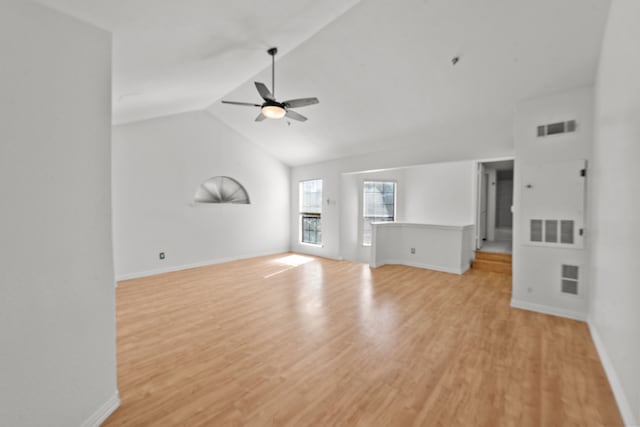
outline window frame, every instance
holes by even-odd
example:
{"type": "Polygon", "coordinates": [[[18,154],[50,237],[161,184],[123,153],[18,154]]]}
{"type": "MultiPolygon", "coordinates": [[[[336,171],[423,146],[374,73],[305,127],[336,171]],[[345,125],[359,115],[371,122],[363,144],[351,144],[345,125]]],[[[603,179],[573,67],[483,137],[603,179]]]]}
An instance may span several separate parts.
{"type": "Polygon", "coordinates": [[[397,222],[397,210],[398,188],[397,180],[391,179],[363,179],[361,189],[361,206],[359,218],[360,228],[359,242],[362,247],[371,247],[373,242],[365,243],[365,226],[367,218],[377,218],[375,217],[365,216],[365,208],[366,204],[365,197],[365,185],[368,183],[393,184],[393,216],[391,221],[376,221],[372,220],[371,222],[397,222]]]}
{"type": "Polygon", "coordinates": [[[299,223],[298,227],[299,237],[298,241],[300,244],[318,247],[322,247],[322,216],[323,204],[324,184],[323,179],[318,178],[316,179],[310,179],[300,180],[298,183],[298,215],[299,223]],[[319,208],[320,212],[309,212],[303,208],[304,192],[304,183],[314,181],[319,181],[321,186],[320,195],[320,204],[319,208]],[[304,241],[305,227],[305,217],[310,217],[317,218],[317,226],[315,232],[316,238],[316,242],[304,241]],[[318,240],[318,233],[320,237],[318,240]]]}

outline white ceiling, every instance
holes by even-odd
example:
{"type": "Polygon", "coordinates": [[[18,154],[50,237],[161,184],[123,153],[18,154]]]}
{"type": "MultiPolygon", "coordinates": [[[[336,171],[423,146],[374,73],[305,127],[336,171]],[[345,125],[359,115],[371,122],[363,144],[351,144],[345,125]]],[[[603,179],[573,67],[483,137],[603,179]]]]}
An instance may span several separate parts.
{"type": "MultiPolygon", "coordinates": [[[[256,110],[216,103],[209,109],[215,116],[291,165],[297,165],[340,157],[428,143],[435,140],[448,138],[451,133],[463,134],[469,145],[484,142],[473,138],[474,133],[504,138],[511,136],[513,108],[518,100],[592,83],[594,79],[609,2],[600,0],[405,0],[398,2],[384,0],[364,0],[276,63],[276,87],[279,99],[317,95],[321,104],[296,110],[310,118],[307,123],[277,121],[253,122],[256,110]],[[461,60],[454,68],[449,60],[458,54],[461,60]]],[[[259,100],[251,80],[227,95],[225,99],[255,101],[259,100]]],[[[269,72],[267,68],[254,79],[268,83],[269,72]]]]}
{"type": "Polygon", "coordinates": [[[293,166],[352,155],[445,141],[456,133],[463,144],[481,144],[484,137],[510,138],[514,105],[520,100],[594,82],[602,37],[610,0],[404,0],[400,2],[385,0],[283,0],[271,2],[252,0],[239,2],[207,0],[39,0],[114,32],[114,115],[117,123],[206,108],[209,112],[286,163],[293,166]],[[220,104],[219,99],[260,102],[252,81],[261,81],[270,86],[270,59],[264,51],[273,44],[280,48],[276,68],[277,99],[317,96],[321,104],[296,110],[310,118],[306,123],[275,121],[254,122],[258,109],[220,104]],[[458,54],[461,59],[455,67],[449,61],[458,54]]]}
{"type": "Polygon", "coordinates": [[[114,123],[123,123],[188,111],[201,110],[247,80],[264,66],[267,47],[277,46],[285,53],[304,41],[351,7],[360,0],[280,0],[276,1],[250,0],[235,1],[224,0],[39,0],[37,1],[105,29],[113,33],[113,101],[114,123]]]}

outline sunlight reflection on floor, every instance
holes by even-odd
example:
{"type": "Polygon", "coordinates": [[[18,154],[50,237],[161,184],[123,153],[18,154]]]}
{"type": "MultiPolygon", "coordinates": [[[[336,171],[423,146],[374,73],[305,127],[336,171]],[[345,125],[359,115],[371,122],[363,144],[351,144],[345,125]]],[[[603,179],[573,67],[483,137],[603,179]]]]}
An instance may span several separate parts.
{"type": "Polygon", "coordinates": [[[292,269],[310,262],[314,260],[314,258],[305,256],[292,254],[277,259],[272,262],[277,264],[289,266],[290,267],[265,276],[265,279],[269,278],[292,269]]]}
{"type": "Polygon", "coordinates": [[[314,258],[300,255],[293,254],[274,260],[274,262],[290,266],[299,266],[307,263],[313,261],[314,258]]]}

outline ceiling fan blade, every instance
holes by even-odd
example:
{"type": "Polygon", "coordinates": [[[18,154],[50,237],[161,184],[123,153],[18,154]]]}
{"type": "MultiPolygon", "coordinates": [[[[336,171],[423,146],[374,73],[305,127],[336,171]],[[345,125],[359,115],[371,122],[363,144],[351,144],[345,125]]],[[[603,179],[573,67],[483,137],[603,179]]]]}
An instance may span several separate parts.
{"type": "Polygon", "coordinates": [[[237,105],[246,106],[259,107],[262,105],[251,103],[243,102],[227,101],[223,100],[220,102],[227,104],[237,105]]]}
{"type": "Polygon", "coordinates": [[[261,112],[256,118],[255,120],[256,122],[260,122],[266,119],[266,115],[265,117],[261,112]]]}
{"type": "Polygon", "coordinates": [[[318,98],[313,97],[311,98],[303,98],[284,101],[283,104],[288,108],[297,108],[311,105],[318,104],[319,102],[318,98]]]}
{"type": "Polygon", "coordinates": [[[304,116],[294,111],[290,110],[289,109],[286,113],[286,117],[290,118],[294,120],[300,121],[302,122],[307,121],[307,118],[304,116]]]}
{"type": "Polygon", "coordinates": [[[275,98],[271,92],[266,86],[264,83],[258,82],[254,82],[257,89],[261,97],[266,101],[274,101],[275,103],[275,98]]]}

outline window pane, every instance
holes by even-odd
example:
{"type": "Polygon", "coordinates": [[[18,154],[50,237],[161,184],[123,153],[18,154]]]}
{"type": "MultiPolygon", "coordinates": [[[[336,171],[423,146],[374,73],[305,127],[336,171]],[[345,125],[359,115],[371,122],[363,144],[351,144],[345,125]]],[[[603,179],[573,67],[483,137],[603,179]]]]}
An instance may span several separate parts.
{"type": "Polygon", "coordinates": [[[321,244],[321,219],[320,215],[315,214],[307,215],[302,214],[302,235],[301,239],[303,243],[321,244]]]}
{"type": "Polygon", "coordinates": [[[388,221],[394,221],[395,217],[395,192],[396,186],[394,182],[369,181],[365,181],[363,187],[363,211],[362,234],[362,241],[364,245],[370,245],[371,241],[372,231],[371,222],[388,221]]]}
{"type": "Polygon", "coordinates": [[[299,189],[300,210],[301,218],[301,241],[306,243],[321,244],[321,235],[320,231],[322,204],[323,197],[322,192],[323,184],[322,180],[310,180],[300,182],[299,189]]]}
{"type": "Polygon", "coordinates": [[[309,181],[304,181],[300,183],[300,211],[310,213],[321,213],[322,207],[322,180],[313,180],[309,181]]]}

